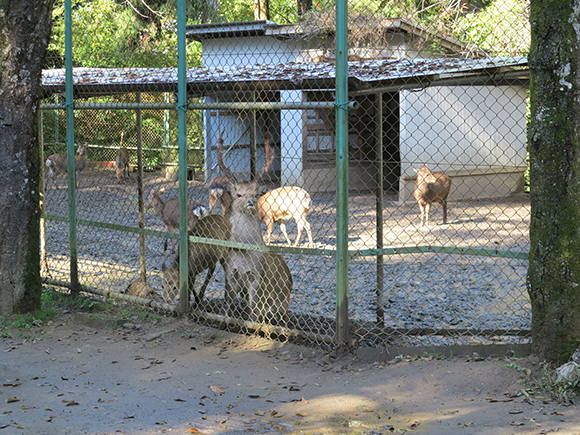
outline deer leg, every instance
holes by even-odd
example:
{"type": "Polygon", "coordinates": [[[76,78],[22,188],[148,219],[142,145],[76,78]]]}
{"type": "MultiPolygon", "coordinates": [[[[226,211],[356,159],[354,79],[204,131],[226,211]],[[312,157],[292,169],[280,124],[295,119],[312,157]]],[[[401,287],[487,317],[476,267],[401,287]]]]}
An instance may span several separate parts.
{"type": "Polygon", "coordinates": [[[427,203],[425,206],[425,226],[428,227],[429,225],[429,217],[431,205],[431,203],[427,203]]]}
{"type": "Polygon", "coordinates": [[[445,199],[443,202],[442,200],[443,216],[443,224],[446,224],[447,222],[447,203],[445,199]]]}
{"type": "Polygon", "coordinates": [[[209,267],[203,284],[198,293],[196,294],[193,286],[192,284],[190,288],[193,293],[194,293],[196,305],[200,305],[200,304],[203,299],[208,285],[215,271],[217,264],[217,263],[209,267]]]}
{"type": "Polygon", "coordinates": [[[312,246],[314,246],[312,233],[311,230],[311,226],[309,222],[304,219],[305,221],[304,227],[306,228],[307,233],[309,241],[309,245],[312,246]]]}
{"type": "Polygon", "coordinates": [[[273,220],[268,218],[266,223],[267,227],[266,244],[268,244],[269,245],[271,241],[271,237],[273,230],[273,224],[274,224],[273,220]]]}
{"type": "Polygon", "coordinates": [[[262,306],[258,303],[260,282],[259,278],[255,273],[251,272],[247,272],[245,282],[247,286],[247,305],[248,319],[252,322],[257,322],[259,318],[263,313],[257,312],[259,307],[262,306]]]}
{"type": "Polygon", "coordinates": [[[291,245],[291,242],[287,233],[285,221],[284,219],[280,219],[278,222],[281,230],[286,240],[288,245],[291,245]]]}

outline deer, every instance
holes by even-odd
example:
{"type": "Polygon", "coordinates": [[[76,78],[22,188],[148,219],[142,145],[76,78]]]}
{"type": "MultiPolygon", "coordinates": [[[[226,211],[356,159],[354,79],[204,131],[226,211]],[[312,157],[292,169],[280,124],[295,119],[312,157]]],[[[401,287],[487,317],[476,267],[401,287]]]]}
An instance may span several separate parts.
{"type": "MultiPolygon", "coordinates": [[[[190,291],[194,296],[195,305],[199,306],[204,297],[208,285],[219,262],[225,268],[224,263],[230,249],[224,246],[189,242],[188,249],[188,278],[190,291]],[[196,276],[208,269],[203,285],[197,294],[194,289],[196,276]]],[[[188,233],[192,236],[221,240],[229,240],[231,236],[231,222],[223,216],[215,214],[210,214],[199,219],[188,233]]],[[[179,253],[169,265],[162,264],[163,280],[163,299],[170,304],[179,294],[179,253]]]]}
{"type": "Polygon", "coordinates": [[[270,244],[274,221],[278,223],[288,245],[292,245],[286,230],[285,219],[292,218],[296,221],[298,232],[294,246],[298,246],[301,237],[304,229],[306,229],[309,241],[309,246],[313,246],[313,241],[310,223],[307,221],[306,217],[312,205],[311,197],[308,192],[301,188],[296,186],[285,186],[267,192],[260,197],[258,201],[258,207],[260,219],[266,224],[267,228],[266,243],[270,244]]]}
{"type": "MultiPolygon", "coordinates": [[[[285,219],[292,218],[297,222],[298,232],[294,246],[298,246],[303,230],[306,229],[309,241],[309,246],[313,245],[311,227],[306,218],[312,204],[311,198],[308,192],[297,186],[285,186],[265,193],[259,198],[258,205],[260,219],[267,225],[267,244],[270,245],[274,222],[278,223],[288,245],[292,245],[286,230],[285,219]]],[[[232,197],[228,190],[229,186],[238,181],[230,170],[225,165],[223,161],[223,139],[221,133],[218,142],[219,146],[217,156],[218,163],[224,175],[218,176],[212,181],[209,187],[209,208],[211,213],[217,204],[221,205],[223,216],[230,217],[232,210],[232,197]]],[[[271,166],[275,157],[270,145],[270,134],[264,134],[265,155],[268,149],[270,161],[265,164],[271,166]]]]}
{"type": "MultiPolygon", "coordinates": [[[[153,208],[166,226],[168,232],[179,232],[179,201],[176,197],[163,202],[161,198],[165,191],[165,187],[157,191],[152,189],[144,205],[147,208],[153,208]]],[[[207,214],[206,209],[201,202],[190,198],[188,201],[188,230],[191,230],[198,220],[207,214]]],[[[171,251],[175,252],[175,239],[171,240],[171,251]]],[[[167,251],[167,240],[165,238],[163,252],[167,251]]]]}
{"type": "MultiPolygon", "coordinates": [[[[48,177],[53,179],[57,190],[59,189],[58,185],[56,182],[56,176],[68,173],[68,158],[66,154],[56,153],[49,156],[46,161],[46,165],[48,169],[48,177]]],[[[76,179],[76,187],[78,190],[79,182],[79,175],[85,169],[87,158],[86,154],[88,147],[88,142],[83,143],[85,144],[78,145],[77,152],[79,156],[74,156],[76,179]]]]}
{"type": "MultiPolygon", "coordinates": [[[[231,249],[225,261],[226,287],[224,298],[229,317],[234,315],[236,298],[240,295],[246,300],[246,315],[250,321],[255,322],[261,320],[272,323],[287,324],[290,295],[293,284],[292,276],[284,259],[278,254],[267,252],[237,249],[231,249]]],[[[223,162],[223,152],[218,153],[218,163],[225,175],[231,178],[226,188],[232,200],[230,217],[231,225],[231,240],[236,242],[257,245],[264,245],[260,218],[257,205],[259,193],[258,189],[260,182],[273,163],[274,155],[267,140],[265,140],[265,164],[252,182],[239,182],[223,162]]],[[[220,152],[224,146],[220,143],[220,152]]]]}
{"type": "Polygon", "coordinates": [[[116,176],[119,183],[124,179],[129,178],[129,151],[123,147],[118,150],[116,155],[115,164],[116,176]]]}
{"type": "Polygon", "coordinates": [[[447,199],[451,186],[451,178],[443,173],[432,173],[426,164],[417,169],[413,168],[417,175],[416,185],[414,192],[414,196],[418,203],[420,208],[421,225],[429,227],[429,215],[432,203],[441,203],[443,210],[443,224],[447,224],[447,199]]]}
{"type": "Polygon", "coordinates": [[[222,215],[228,217],[231,212],[231,205],[232,199],[227,190],[227,185],[231,183],[231,180],[225,176],[218,176],[213,179],[208,187],[209,195],[208,204],[209,202],[209,213],[212,214],[216,206],[220,204],[222,211],[222,215]]]}

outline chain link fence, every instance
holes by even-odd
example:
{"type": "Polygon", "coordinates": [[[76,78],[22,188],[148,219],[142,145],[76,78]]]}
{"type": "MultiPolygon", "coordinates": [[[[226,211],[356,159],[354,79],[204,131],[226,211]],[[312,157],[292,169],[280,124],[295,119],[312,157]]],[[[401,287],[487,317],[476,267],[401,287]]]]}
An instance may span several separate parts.
{"type": "MultiPolygon", "coordinates": [[[[271,3],[265,10],[235,3],[207,4],[203,10],[188,10],[186,143],[188,148],[186,191],[188,200],[190,313],[197,318],[238,331],[257,331],[318,346],[336,345],[337,311],[337,180],[348,178],[348,307],[349,343],[361,347],[527,343],[532,312],[525,286],[530,211],[526,180],[527,52],[529,41],[526,1],[417,1],[349,2],[348,65],[348,156],[338,156],[335,109],[335,4],[271,3]],[[337,171],[337,158],[348,158],[348,174],[337,171]]],[[[81,290],[146,304],[161,311],[179,312],[180,286],[179,231],[179,131],[174,19],[170,12],[150,5],[146,11],[100,0],[89,10],[80,4],[74,14],[74,151],[87,144],[86,153],[77,154],[77,186],[72,207],[62,157],[67,151],[67,117],[64,99],[65,75],[62,65],[61,27],[57,27],[43,81],[47,97],[43,105],[42,128],[45,169],[43,275],[47,283],[71,288],[77,268],[81,290]],[[123,39],[113,36],[124,20],[136,16],[123,39]],[[94,27],[96,10],[108,15],[114,24],[94,27]],[[76,232],[70,230],[71,206],[76,216],[76,232]]]]}

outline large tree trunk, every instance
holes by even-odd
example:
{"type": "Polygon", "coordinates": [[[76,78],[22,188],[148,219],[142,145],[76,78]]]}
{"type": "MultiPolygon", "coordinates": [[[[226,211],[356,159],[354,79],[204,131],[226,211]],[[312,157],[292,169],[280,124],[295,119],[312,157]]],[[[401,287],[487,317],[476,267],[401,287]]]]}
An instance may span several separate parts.
{"type": "Polygon", "coordinates": [[[36,120],[39,101],[41,72],[50,33],[52,0],[2,0],[0,4],[0,221],[0,315],[29,311],[39,307],[41,290],[39,251],[39,186],[40,166],[36,120]]]}
{"type": "Polygon", "coordinates": [[[559,363],[566,362],[571,354],[580,344],[580,59],[580,33],[576,30],[579,26],[580,0],[531,0],[531,11],[530,15],[532,38],[529,60],[530,70],[531,120],[528,132],[530,164],[531,217],[530,236],[531,243],[527,284],[532,306],[532,329],[533,351],[543,359],[559,363]]]}

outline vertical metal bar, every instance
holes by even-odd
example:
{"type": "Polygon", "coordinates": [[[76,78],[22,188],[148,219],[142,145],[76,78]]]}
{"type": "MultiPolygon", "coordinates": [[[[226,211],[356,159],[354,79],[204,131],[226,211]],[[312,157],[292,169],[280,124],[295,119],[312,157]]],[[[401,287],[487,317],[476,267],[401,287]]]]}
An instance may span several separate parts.
{"type": "Polygon", "coordinates": [[[65,80],[66,103],[67,135],[68,171],[68,193],[69,227],[70,268],[71,291],[74,293],[79,293],[78,268],[77,232],[76,219],[76,179],[74,155],[74,112],[73,89],[72,25],[71,0],[65,0],[65,80]]]}
{"type": "MultiPolygon", "coordinates": [[[[144,202],[143,179],[143,156],[142,115],[141,109],[136,109],[136,121],[138,164],[138,176],[137,174],[138,182],[138,214],[139,223],[138,221],[139,228],[145,228],[144,215],[144,202]]],[[[140,262],[140,281],[144,283],[147,279],[146,268],[145,236],[146,235],[140,233],[139,238],[140,262]]],[[[141,103],[141,93],[136,93],[136,103],[141,103]]]]}
{"type": "MultiPolygon", "coordinates": [[[[250,179],[254,181],[256,174],[256,170],[257,162],[256,164],[257,156],[256,148],[257,136],[257,127],[256,110],[251,109],[250,112],[250,179]]],[[[255,94],[256,93],[252,92],[252,102],[255,102],[255,94]]]]}
{"type": "MultiPolygon", "coordinates": [[[[55,109],[55,142],[57,145],[60,141],[59,126],[59,110],[61,109],[55,109]]],[[[59,98],[58,94],[54,94],[54,100],[55,104],[58,104],[58,100],[59,98]]]]}
{"type": "MultiPolygon", "coordinates": [[[[375,129],[376,135],[376,144],[375,148],[376,152],[375,162],[376,166],[376,189],[375,193],[376,199],[376,246],[378,250],[383,250],[383,237],[384,233],[383,220],[383,147],[383,97],[382,93],[378,93],[376,97],[375,121],[376,125],[375,129]]],[[[377,277],[377,284],[376,295],[377,301],[376,320],[377,326],[384,326],[384,257],[381,253],[376,259],[377,277]]]]}
{"type": "Polygon", "coordinates": [[[348,46],[347,35],[348,29],[347,20],[348,12],[346,0],[337,0],[336,6],[336,136],[337,208],[337,217],[336,285],[337,313],[337,347],[345,347],[349,341],[348,296],[348,194],[349,190],[348,139],[348,46]]]}
{"type": "Polygon", "coordinates": [[[187,93],[186,70],[187,66],[186,61],[186,15],[185,0],[177,0],[178,59],[178,102],[177,106],[178,114],[178,130],[179,164],[178,172],[179,178],[179,218],[180,228],[179,249],[180,271],[179,275],[180,291],[180,304],[179,308],[180,312],[184,314],[189,311],[188,266],[188,215],[187,210],[188,206],[187,181],[188,158],[187,151],[187,93]]]}
{"type": "MultiPolygon", "coordinates": [[[[169,149],[170,143],[170,111],[166,109],[164,112],[164,117],[163,126],[164,124],[163,142],[162,146],[164,149],[162,155],[164,165],[167,167],[166,165],[170,160],[171,154],[171,150],[169,149]]],[[[165,103],[170,103],[170,93],[165,93],[164,98],[165,103]]]]}

